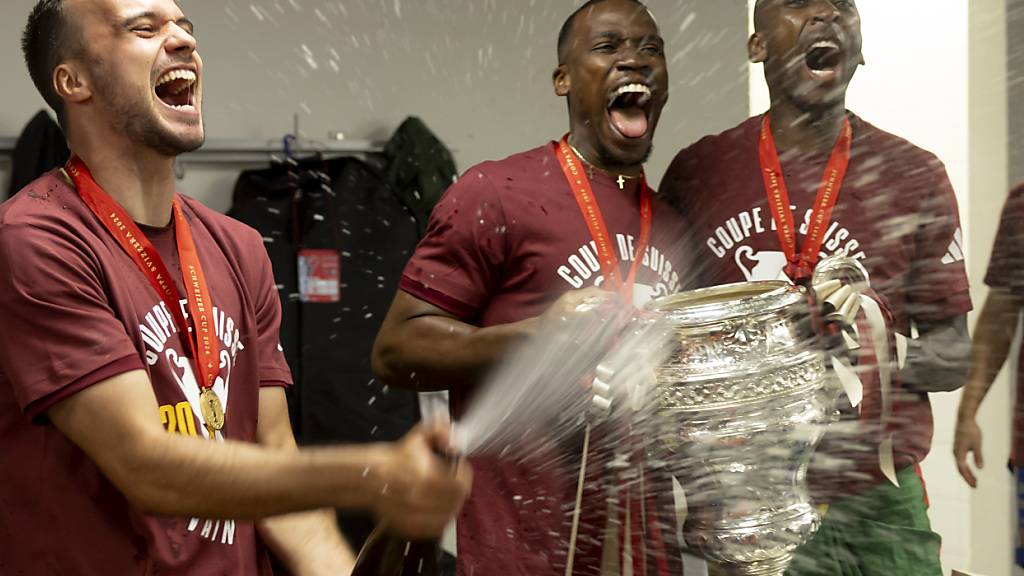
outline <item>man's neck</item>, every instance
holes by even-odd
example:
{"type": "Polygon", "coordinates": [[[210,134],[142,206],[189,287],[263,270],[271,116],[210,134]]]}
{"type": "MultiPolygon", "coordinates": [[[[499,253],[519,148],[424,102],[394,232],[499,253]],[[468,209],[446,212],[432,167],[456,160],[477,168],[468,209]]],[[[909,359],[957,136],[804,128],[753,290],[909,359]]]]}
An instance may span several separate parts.
{"type": "Polygon", "coordinates": [[[846,117],[845,101],[829,107],[811,110],[800,109],[786,102],[774,101],[769,113],[773,137],[779,154],[788,153],[802,156],[807,155],[828,155],[833,149],[843,127],[843,122],[846,117]]]}
{"type": "Polygon", "coordinates": [[[71,146],[73,153],[79,156],[89,169],[98,185],[118,203],[134,221],[140,224],[157,227],[166,226],[171,220],[175,189],[174,158],[132,143],[110,142],[105,144],[87,139],[83,142],[77,142],[72,138],[71,146]]]}
{"type": "Polygon", "coordinates": [[[580,155],[585,163],[607,174],[613,178],[623,177],[629,179],[639,177],[643,172],[643,164],[631,165],[626,165],[611,163],[602,160],[601,156],[597,151],[597,146],[591,143],[589,138],[578,138],[570,133],[569,142],[575,152],[580,155]]]}

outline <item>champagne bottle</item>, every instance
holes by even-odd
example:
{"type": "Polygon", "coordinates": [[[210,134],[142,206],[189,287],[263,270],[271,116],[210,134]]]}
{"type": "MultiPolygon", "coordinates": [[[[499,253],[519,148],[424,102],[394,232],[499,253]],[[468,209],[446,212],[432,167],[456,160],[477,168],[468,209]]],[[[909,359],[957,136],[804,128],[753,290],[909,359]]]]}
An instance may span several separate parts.
{"type": "Polygon", "coordinates": [[[439,540],[425,541],[410,541],[394,535],[379,525],[366,541],[358,556],[352,576],[442,576],[440,565],[442,551],[439,540]]]}

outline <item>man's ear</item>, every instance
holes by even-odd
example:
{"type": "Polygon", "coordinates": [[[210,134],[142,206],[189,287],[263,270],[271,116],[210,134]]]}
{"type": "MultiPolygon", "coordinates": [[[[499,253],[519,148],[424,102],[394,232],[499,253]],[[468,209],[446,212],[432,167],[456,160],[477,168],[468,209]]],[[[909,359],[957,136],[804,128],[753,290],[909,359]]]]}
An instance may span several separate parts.
{"type": "Polygon", "coordinates": [[[571,85],[571,76],[566,65],[562,64],[557,67],[553,73],[553,83],[556,95],[563,97],[567,96],[569,93],[571,85]]]}
{"type": "Polygon", "coordinates": [[[81,103],[91,98],[93,93],[89,79],[86,75],[82,66],[76,62],[68,62],[58,65],[54,71],[53,77],[54,87],[58,96],[70,103],[81,103]]]}
{"type": "Polygon", "coordinates": [[[749,61],[753,63],[764,63],[767,59],[767,43],[763,35],[760,32],[752,34],[748,41],[747,48],[749,61]]]}

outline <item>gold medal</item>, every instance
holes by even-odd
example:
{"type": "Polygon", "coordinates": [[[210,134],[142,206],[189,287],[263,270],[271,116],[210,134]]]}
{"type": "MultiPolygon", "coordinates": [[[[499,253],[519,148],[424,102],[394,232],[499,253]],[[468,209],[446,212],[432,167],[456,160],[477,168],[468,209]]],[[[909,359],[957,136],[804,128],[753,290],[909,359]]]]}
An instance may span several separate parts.
{"type": "Polygon", "coordinates": [[[219,397],[215,394],[211,388],[204,388],[200,396],[200,409],[206,424],[211,430],[216,431],[220,430],[224,427],[225,420],[223,408],[219,397]]]}

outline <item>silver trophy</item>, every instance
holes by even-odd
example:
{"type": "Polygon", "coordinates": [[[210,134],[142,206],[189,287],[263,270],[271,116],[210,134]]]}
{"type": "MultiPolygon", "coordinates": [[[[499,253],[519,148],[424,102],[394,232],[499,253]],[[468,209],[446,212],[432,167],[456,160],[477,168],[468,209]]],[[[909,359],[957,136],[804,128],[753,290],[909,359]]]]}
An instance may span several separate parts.
{"type": "Polygon", "coordinates": [[[648,308],[672,326],[677,344],[674,354],[656,370],[657,444],[664,455],[658,459],[684,489],[689,510],[684,534],[688,547],[734,576],[783,576],[797,548],[810,539],[820,525],[819,515],[809,496],[805,480],[809,461],[828,424],[835,419],[838,388],[830,375],[829,358],[812,325],[812,301],[806,289],[775,280],[728,285],[685,293],[653,302],[648,308]]]}

